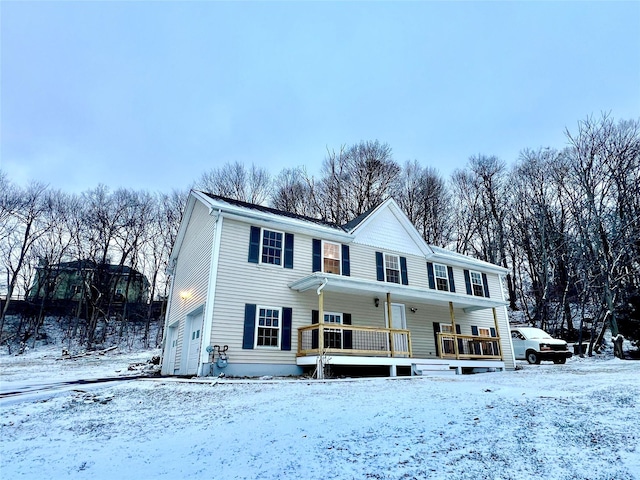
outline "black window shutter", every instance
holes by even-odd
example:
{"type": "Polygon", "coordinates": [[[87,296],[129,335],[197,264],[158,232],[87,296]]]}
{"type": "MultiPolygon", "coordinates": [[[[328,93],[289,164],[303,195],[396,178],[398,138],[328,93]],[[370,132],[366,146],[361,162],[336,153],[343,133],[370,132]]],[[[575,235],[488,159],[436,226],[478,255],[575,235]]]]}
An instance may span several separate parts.
{"type": "Polygon", "coordinates": [[[350,253],[349,246],[347,245],[342,245],[342,275],[346,276],[350,276],[350,253]]]}
{"type": "Polygon", "coordinates": [[[251,226],[248,259],[249,262],[254,263],[259,263],[260,234],[261,230],[259,227],[251,226]]]}
{"type": "Polygon", "coordinates": [[[489,291],[487,276],[485,273],[482,273],[482,278],[484,289],[484,291],[485,297],[490,298],[489,291]]]}
{"type": "MultiPolygon", "coordinates": [[[[353,349],[353,334],[352,330],[343,330],[343,349],[353,349]]],[[[352,317],[350,313],[343,313],[343,325],[352,325],[352,317]]]]}
{"type": "Polygon", "coordinates": [[[455,286],[453,270],[451,266],[448,266],[447,269],[448,273],[449,281],[450,292],[455,293],[455,286]]]}
{"type": "Polygon", "coordinates": [[[256,313],[256,304],[245,304],[244,332],[243,335],[243,349],[253,349],[254,347],[255,321],[256,313]]]}
{"type": "MultiPolygon", "coordinates": [[[[458,347],[458,351],[460,354],[464,353],[464,348],[463,339],[459,338],[457,340],[458,347]]],[[[461,333],[461,328],[459,324],[456,324],[455,326],[456,334],[460,335],[461,333]]]]}
{"type": "Polygon", "coordinates": [[[465,284],[466,286],[466,291],[468,295],[472,295],[473,294],[471,286],[471,282],[469,270],[464,269],[465,284]]]}
{"type": "Polygon", "coordinates": [[[438,340],[438,335],[437,335],[440,331],[440,324],[438,323],[433,323],[434,335],[435,342],[436,354],[438,357],[440,354],[440,344],[438,340]]]}
{"type": "Polygon", "coordinates": [[[317,239],[312,239],[312,250],[313,254],[312,259],[312,272],[317,272],[322,270],[322,261],[321,244],[321,240],[317,239]]]}
{"type": "MultiPolygon", "coordinates": [[[[315,349],[319,348],[318,333],[318,329],[313,329],[312,332],[312,344],[311,349],[315,349]]],[[[319,311],[317,310],[312,310],[312,324],[318,324],[319,322],[319,311]]]]}
{"type": "Polygon", "coordinates": [[[290,351],[291,349],[292,317],[292,308],[287,307],[283,307],[282,312],[282,333],[281,350],[285,350],[290,351]]]}
{"type": "MultiPolygon", "coordinates": [[[[477,355],[481,354],[481,347],[479,342],[475,341],[472,342],[473,347],[473,351],[472,353],[477,355]]],[[[478,327],[476,326],[471,326],[472,335],[474,336],[478,336],[478,327]]]]}
{"type": "Polygon", "coordinates": [[[384,267],[383,256],[382,252],[375,252],[376,258],[376,268],[377,280],[380,281],[384,281],[384,267]]]}
{"type": "Polygon", "coordinates": [[[435,279],[433,263],[429,262],[427,262],[428,277],[429,287],[431,289],[435,289],[435,279]]]}
{"type": "Polygon", "coordinates": [[[400,257],[401,278],[401,280],[403,285],[407,285],[409,284],[408,280],[407,269],[407,262],[406,257],[400,257]]]}
{"type": "MultiPolygon", "coordinates": [[[[498,343],[497,341],[493,341],[492,343],[493,347],[493,353],[494,355],[498,355],[498,343]]],[[[491,337],[497,337],[497,333],[495,328],[491,327],[490,330],[491,337]]]]}
{"type": "Polygon", "coordinates": [[[293,269],[294,242],[294,235],[289,233],[285,233],[285,237],[284,260],[284,268],[293,269]]]}

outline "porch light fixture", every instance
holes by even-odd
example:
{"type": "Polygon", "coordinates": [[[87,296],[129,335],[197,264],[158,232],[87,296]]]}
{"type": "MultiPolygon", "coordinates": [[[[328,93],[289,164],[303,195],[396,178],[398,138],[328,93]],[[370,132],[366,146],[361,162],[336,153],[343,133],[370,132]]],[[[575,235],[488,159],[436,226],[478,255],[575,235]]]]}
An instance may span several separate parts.
{"type": "Polygon", "coordinates": [[[413,313],[416,313],[417,312],[417,308],[415,307],[410,307],[410,311],[413,313]]]}
{"type": "Polygon", "coordinates": [[[379,306],[380,301],[378,297],[374,298],[374,304],[377,309],[379,306]]]}

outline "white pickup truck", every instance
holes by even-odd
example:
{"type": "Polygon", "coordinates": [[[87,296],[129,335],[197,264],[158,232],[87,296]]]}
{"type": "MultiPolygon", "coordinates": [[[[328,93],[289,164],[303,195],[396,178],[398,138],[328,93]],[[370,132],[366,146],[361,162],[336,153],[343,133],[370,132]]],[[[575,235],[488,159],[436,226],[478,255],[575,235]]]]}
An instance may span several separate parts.
{"type": "Polygon", "coordinates": [[[550,360],[557,364],[564,364],[567,358],[571,358],[572,354],[567,347],[567,343],[563,340],[553,338],[543,330],[531,327],[513,327],[511,331],[513,348],[516,359],[526,360],[531,364],[538,364],[543,360],[550,360]]]}

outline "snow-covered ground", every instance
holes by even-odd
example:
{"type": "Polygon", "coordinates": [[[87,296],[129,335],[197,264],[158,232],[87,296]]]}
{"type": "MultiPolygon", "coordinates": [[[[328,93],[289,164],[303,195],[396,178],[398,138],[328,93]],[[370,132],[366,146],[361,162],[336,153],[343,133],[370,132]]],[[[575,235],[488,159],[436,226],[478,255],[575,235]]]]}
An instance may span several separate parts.
{"type": "MultiPolygon", "coordinates": [[[[614,479],[618,480],[640,478],[640,363],[609,358],[570,359],[566,365],[522,365],[521,371],[442,377],[317,381],[313,380],[231,381],[181,382],[171,379],[129,380],[86,392],[70,390],[40,399],[0,404],[0,478],[51,479],[273,479],[614,479]]],[[[150,359],[158,351],[147,351],[132,355],[113,353],[70,360],[54,360],[59,355],[32,351],[19,357],[0,355],[2,390],[7,391],[24,384],[126,374],[128,365],[150,359]]]]}

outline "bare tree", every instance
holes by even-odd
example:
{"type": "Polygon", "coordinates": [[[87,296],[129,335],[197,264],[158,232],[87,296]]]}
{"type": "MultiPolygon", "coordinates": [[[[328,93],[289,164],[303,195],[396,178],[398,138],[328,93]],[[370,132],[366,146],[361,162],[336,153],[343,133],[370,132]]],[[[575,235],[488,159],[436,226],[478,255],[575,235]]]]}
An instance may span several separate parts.
{"type": "Polygon", "coordinates": [[[271,197],[271,204],[274,208],[300,215],[308,216],[312,216],[318,213],[314,210],[313,195],[313,182],[309,180],[307,173],[303,169],[297,168],[288,168],[282,170],[275,180],[273,186],[273,193],[271,197]]]}
{"type": "Polygon", "coordinates": [[[638,210],[640,155],[640,125],[637,121],[615,122],[607,115],[603,115],[598,121],[590,117],[578,123],[578,132],[573,134],[567,130],[566,134],[570,144],[567,154],[570,161],[569,182],[564,185],[564,193],[572,199],[572,229],[578,240],[579,256],[575,259],[595,282],[588,281],[582,286],[592,291],[593,296],[599,298],[603,326],[600,337],[607,326],[615,338],[618,334],[618,313],[621,299],[628,285],[637,285],[639,280],[637,271],[630,266],[638,263],[638,235],[640,219],[638,210]]]}
{"type": "Polygon", "coordinates": [[[17,201],[8,191],[2,196],[7,195],[6,201],[3,197],[3,211],[11,211],[9,215],[3,213],[3,241],[0,247],[5,278],[7,279],[7,296],[0,312],[0,338],[3,331],[6,315],[11,298],[19,288],[25,293],[27,286],[19,284],[20,275],[25,267],[25,263],[35,242],[50,229],[50,225],[42,219],[48,207],[47,194],[47,186],[41,183],[33,182],[24,189],[13,189],[13,195],[17,195],[17,201]]]}
{"type": "Polygon", "coordinates": [[[421,233],[423,238],[430,244],[444,247],[450,244],[453,224],[450,220],[451,203],[449,191],[445,182],[435,169],[428,167],[421,167],[415,159],[413,162],[406,162],[400,174],[396,179],[392,192],[394,198],[403,210],[409,219],[421,233]]]}
{"type": "Polygon", "coordinates": [[[238,162],[228,163],[223,166],[204,173],[196,183],[195,188],[204,190],[210,193],[233,199],[256,204],[264,204],[269,197],[271,190],[271,177],[268,171],[253,164],[249,170],[242,164],[238,162]]]}

